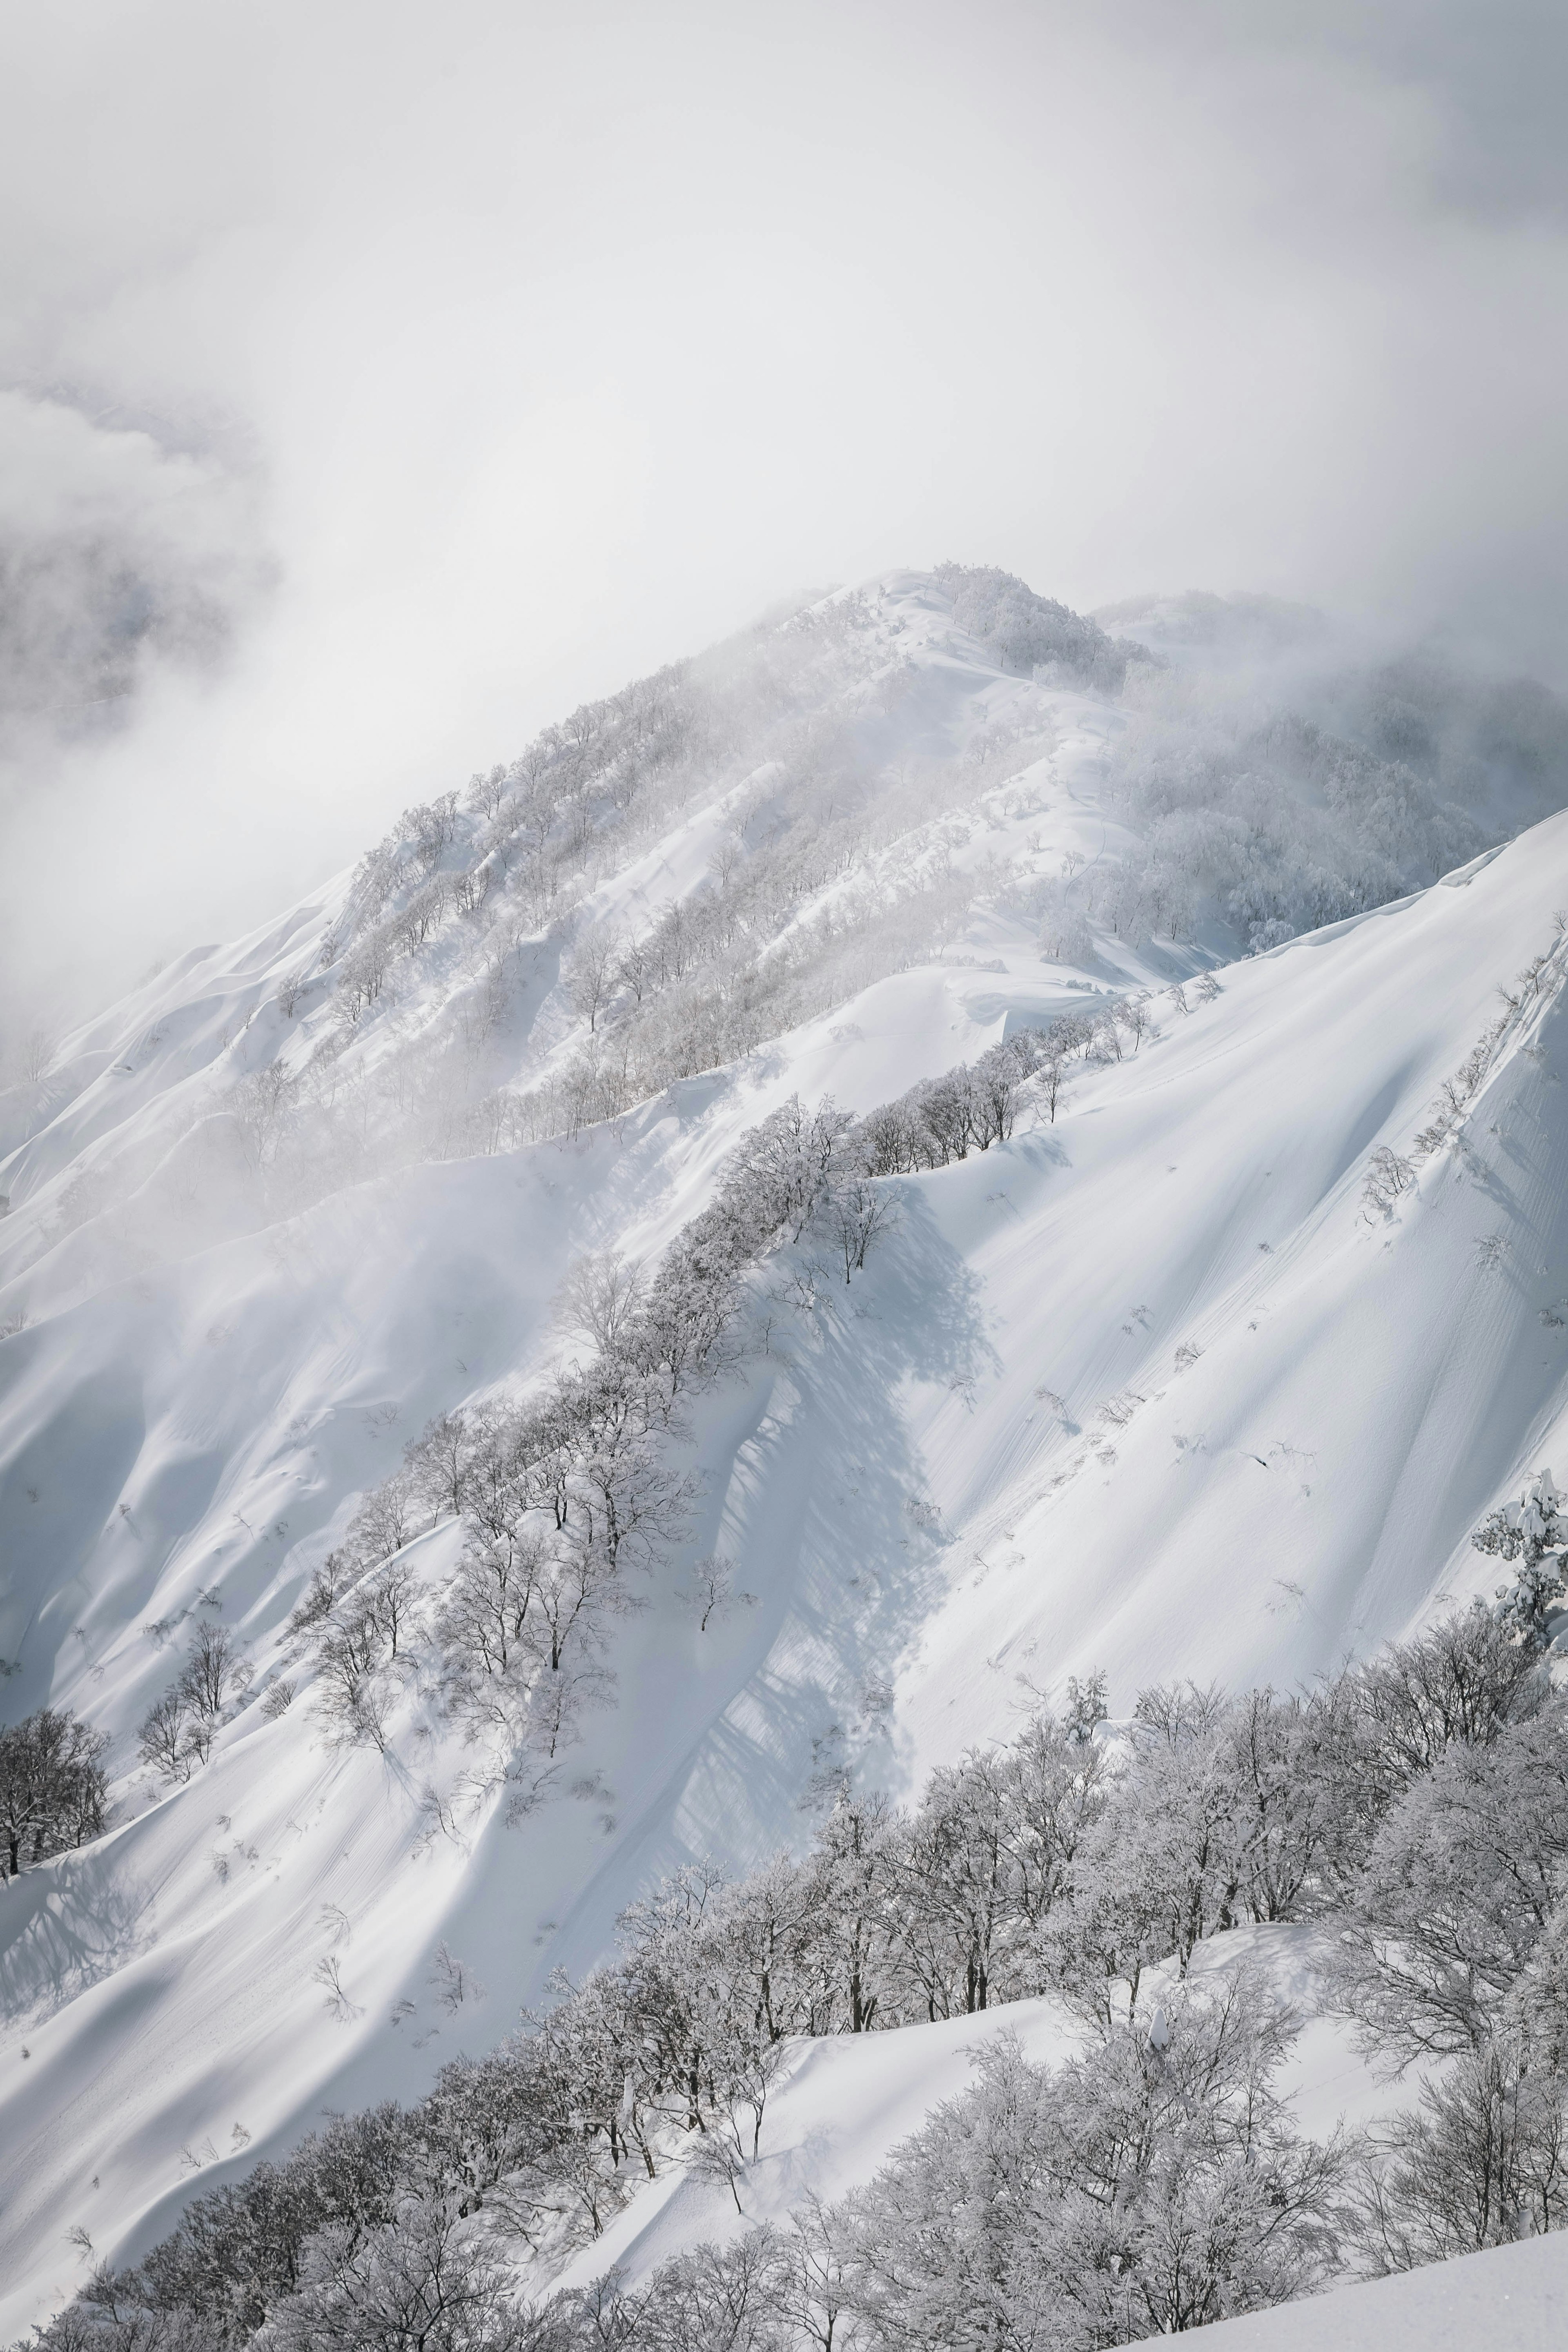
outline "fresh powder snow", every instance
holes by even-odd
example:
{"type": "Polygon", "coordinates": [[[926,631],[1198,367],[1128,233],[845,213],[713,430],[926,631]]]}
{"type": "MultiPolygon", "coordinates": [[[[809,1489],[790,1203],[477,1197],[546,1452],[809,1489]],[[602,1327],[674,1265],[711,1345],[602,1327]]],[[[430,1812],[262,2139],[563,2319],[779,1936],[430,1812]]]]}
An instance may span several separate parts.
{"type": "MultiPolygon", "coordinates": [[[[1557,909],[1568,904],[1568,813],[1395,898],[1247,956],[1214,923],[1175,947],[1090,923],[1087,942],[1044,952],[1036,885],[1135,860],[1140,839],[1105,779],[1139,708],[1120,688],[1015,661],[959,624],[938,578],[902,572],[874,583],[857,609],[854,661],[792,690],[855,722],[863,763],[900,778],[911,807],[775,923],[760,971],[908,917],[912,927],[832,997],[735,1055],[532,1139],[602,1046],[581,982],[595,929],[635,940],[703,896],[727,845],[765,838],[778,751],[689,796],[593,867],[568,910],[486,967],[454,919],[343,1022],[358,879],[347,876],[235,946],[196,949],[67,1040],[39,1087],[7,1104],[0,1253],[0,1639],[7,1717],[66,1704],[111,1734],[114,1825],[0,1891],[0,2338],[56,2311],[99,2259],[131,2260],[169,2230],[187,2196],[290,2146],[326,2112],[422,2093],[446,2058],[497,2042],[562,1968],[576,1977],[608,1952],[626,1904],[688,1859],[744,1870],[802,1836],[802,1799],[828,1773],[902,1796],[1076,1676],[1105,1670],[1113,1717],[1158,1678],[1296,1686],[1496,1583],[1469,1531],[1529,1473],[1559,1460],[1568,1357],[1568,1042],[1557,909]],[[792,1096],[863,1114],[1023,1027],[1146,994],[1145,1033],[984,1153],[894,1180],[900,1222],[852,1285],[815,1279],[782,1297],[765,1344],[695,1404],[685,1456],[701,1482],[691,1533],[613,1632],[609,1689],[531,1806],[453,1726],[410,1704],[381,1750],[328,1738],[287,1620],[354,1510],[432,1417],[511,1391],[564,1358],[553,1301],[585,1251],[650,1260],[704,1204],[738,1139],[792,1096]],[[137,1762],[136,1728],[203,1622],[243,1643],[250,1678],[202,1769],[171,1788],[137,1762]],[[366,1148],[267,1207],[267,1072],[303,1082],[330,1042],[337,1117],[370,1120],[366,1148]],[[413,1149],[385,1109],[407,1073],[458,1065],[465,1039],[495,1131],[413,1149]],[[710,1556],[731,1561],[745,1601],[700,1629],[682,1580],[710,1556]],[[1440,1089],[1490,1038],[1443,1150],[1415,1151],[1440,1089]],[[1368,1200],[1378,1150],[1411,1170],[1394,1197],[1368,1200]],[[1521,997],[1515,975],[1545,953],[1544,979],[1521,997]]],[[[1047,2002],[805,2048],[779,2092],[756,2184],[759,2216],[862,2180],[1004,2030],[1054,2058],[1076,2030],[1047,2002]]],[[[593,2257],[640,2266],[727,2224],[715,2191],[675,2175],[636,2200],[593,2257]]],[[[1319,2020],[1303,2038],[1291,2097],[1313,2130],[1389,2105],[1343,2032],[1319,2020]]],[[[450,1574],[461,1531],[447,1521],[405,1549],[423,1589],[450,1574]]],[[[1292,1958],[1303,1930],[1247,1931],[1292,1958]]],[[[1236,2342],[1295,2343],[1258,2320],[1236,2342]]]]}

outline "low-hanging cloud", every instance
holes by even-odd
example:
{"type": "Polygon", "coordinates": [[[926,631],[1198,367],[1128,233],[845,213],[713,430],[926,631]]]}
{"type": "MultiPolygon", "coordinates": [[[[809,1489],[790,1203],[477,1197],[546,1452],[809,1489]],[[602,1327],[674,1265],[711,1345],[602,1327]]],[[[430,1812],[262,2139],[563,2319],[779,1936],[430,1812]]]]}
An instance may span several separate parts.
{"type": "Polygon", "coordinates": [[[257,495],[249,479],[211,455],[163,446],[148,430],[57,394],[43,398],[0,388],[0,750],[16,765],[23,755],[47,764],[52,746],[125,719],[152,667],[208,673],[222,662],[243,616],[264,589],[269,571],[258,537],[257,495]]]}
{"type": "Polygon", "coordinates": [[[1002,564],[1081,607],[1149,590],[1246,586],[1332,604],[1382,642],[1444,626],[1505,667],[1554,670],[1568,600],[1563,550],[1568,178],[1556,100],[1568,32],[1545,6],[1138,0],[1112,13],[988,0],[957,16],[926,0],[805,0],[790,11],[588,0],[574,10],[461,0],[440,11],[355,0],[216,11],[187,0],[87,0],[67,13],[3,8],[8,54],[0,191],[15,230],[0,268],[0,804],[10,875],[1,975],[16,1005],[78,1003],[153,954],[253,919],[349,857],[405,802],[459,782],[575,700],[692,648],[794,589],[947,554],[1002,564]]]}

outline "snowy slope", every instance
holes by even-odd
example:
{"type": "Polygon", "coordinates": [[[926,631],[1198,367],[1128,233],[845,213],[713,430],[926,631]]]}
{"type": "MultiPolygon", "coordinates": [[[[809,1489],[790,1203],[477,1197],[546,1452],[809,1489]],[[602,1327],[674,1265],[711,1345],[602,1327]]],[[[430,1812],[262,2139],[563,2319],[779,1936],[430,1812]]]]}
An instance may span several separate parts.
{"type": "MultiPolygon", "coordinates": [[[[670,1562],[616,1637],[616,1701],[593,1713],[566,1775],[521,1824],[453,1734],[410,1717],[382,1756],[326,1747],[307,1691],[276,1719],[262,1713],[289,1610],[355,1505],[426,1422],[542,1360],[552,1295],[583,1248],[656,1251],[702,1202],[729,1146],[792,1090],[864,1110],[1030,1021],[1130,983],[1166,984],[1204,959],[1105,942],[1083,973],[1042,960],[1033,921],[995,899],[942,954],[889,973],[727,1070],[689,1079],[578,1139],[370,1173],[284,1215],[209,1226],[213,1136],[238,1084],[278,1054],[303,1055],[326,1007],[282,1001],[346,905],[346,881],[232,950],[200,950],[70,1042],[5,1169],[0,1308],[29,1318],[0,1344],[0,1645],[8,1717],[53,1697],[114,1732],[121,1825],[0,1894],[0,2198],[5,2256],[0,2335],[15,2336],[80,2278],[71,2226],[118,2257],[161,2233],[193,2181],[294,2139],[322,2109],[418,2091],[445,2056],[499,2038],[555,1967],[590,1964],[633,1893],[689,1853],[745,1864],[799,1833],[801,1792],[826,1762],[903,1791],[1070,1671],[1106,1666],[1116,1708],[1157,1675],[1298,1680],[1483,1581],[1467,1533],[1522,1465],[1551,1459],[1563,1391],[1568,1254],[1558,1185],[1568,1044],[1554,1000],[1521,1013],[1465,1125],[1386,1221],[1360,1213],[1367,1155],[1409,1141],[1568,897],[1568,820],[1560,816],[1447,884],[1225,971],[1219,998],[1161,1018],[1134,1059],[1080,1076],[1058,1118],[956,1167],[901,1182],[902,1225],[854,1286],[782,1312],[773,1347],[701,1405],[696,1444],[706,1496],[688,1551],[728,1553],[758,1604],[700,1636],[670,1562]],[[258,1679],[206,1770],[169,1794],[134,1769],[134,1729],[205,1609],[249,1643],[258,1679]]],[[[960,743],[1022,707],[1052,746],[976,793],[942,855],[1026,874],[1118,846],[1094,799],[1097,756],[1119,718],[1102,698],[1006,676],[943,628],[939,602],[906,581],[886,601],[928,690],[896,723],[960,743]]],[[[725,823],[724,790],[596,887],[594,912],[648,910],[699,885],[725,823]]],[[[542,940],[509,1046],[513,1077],[558,1063],[574,1035],[542,940]]],[[[813,2053],[801,2113],[843,2066],[896,2067],[893,2034],[862,2053],[813,2053]]],[[[441,1529],[416,1548],[421,1573],[438,1581],[455,1538],[441,1529]]],[[[888,2076],[891,2138],[918,2110],[888,2076]]]]}
{"type": "Polygon", "coordinates": [[[1459,2258],[1397,2276],[1342,2288],[1321,2297],[1221,2323],[1205,2336],[1215,2352],[1554,2352],[1568,2336],[1568,2239],[1556,2233],[1459,2258]]]}
{"type": "Polygon", "coordinates": [[[1563,1408],[1568,1234],[1561,1180],[1568,1039],[1561,1003],[1539,1003],[1523,1018],[1472,1107],[1460,1149],[1432,1160],[1393,1215],[1366,1217],[1359,1197],[1373,1147],[1407,1153],[1439,1083],[1487,1024],[1527,951],[1548,946],[1565,879],[1568,831],[1557,817],[1448,886],[1227,971],[1222,1002],[1173,1024],[1159,1047],[1084,1095],[1057,1133],[1008,1146],[1008,1172],[973,1163],[928,1185],[931,1228],[996,1307],[970,1391],[921,1390],[910,1421],[963,1560],[906,1677],[910,1722],[922,1755],[943,1748],[942,1713],[979,1719],[995,1676],[1106,1664],[1116,1700],[1161,1673],[1294,1681],[1402,1629],[1441,1591],[1466,1596],[1487,1581],[1466,1538],[1492,1495],[1526,1463],[1550,1457],[1563,1408]]]}

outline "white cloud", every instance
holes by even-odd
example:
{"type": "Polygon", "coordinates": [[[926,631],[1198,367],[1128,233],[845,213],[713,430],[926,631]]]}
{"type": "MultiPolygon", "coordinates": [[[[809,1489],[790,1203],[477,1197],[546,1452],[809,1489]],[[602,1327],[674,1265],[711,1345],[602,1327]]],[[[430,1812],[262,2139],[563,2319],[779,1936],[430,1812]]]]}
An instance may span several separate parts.
{"type": "Polygon", "coordinates": [[[1541,89],[1555,22],[1532,7],[1459,8],[982,5],[803,0],[787,11],[739,5],[291,5],[216,11],[190,0],[84,1],[68,11],[2,9],[14,68],[0,107],[0,199],[26,226],[0,265],[11,423],[75,420],[81,465],[43,472],[43,513],[100,501],[160,552],[167,593],[221,607],[232,641],[217,667],[146,650],[131,722],[12,775],[12,870],[69,849],[78,877],[65,908],[23,894],[10,950],[35,971],[95,953],[102,967],[254,916],[354,852],[396,807],[511,752],[548,716],[713,635],[795,587],[943,554],[1001,562],[1079,604],[1148,587],[1254,585],[1427,624],[1439,612],[1540,663],[1562,620],[1563,168],[1541,89]]]}

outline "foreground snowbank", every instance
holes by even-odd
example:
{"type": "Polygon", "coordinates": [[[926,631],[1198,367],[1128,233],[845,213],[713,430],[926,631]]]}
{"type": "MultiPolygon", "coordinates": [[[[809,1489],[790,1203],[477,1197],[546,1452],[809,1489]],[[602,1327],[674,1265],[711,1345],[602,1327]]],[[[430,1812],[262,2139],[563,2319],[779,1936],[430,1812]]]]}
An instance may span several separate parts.
{"type": "Polygon", "coordinates": [[[1467,2256],[1393,2277],[1336,2290],[1324,2296],[1221,2323],[1204,2332],[1204,2344],[1215,2352],[1556,2352],[1568,2339],[1568,2234],[1558,2233],[1467,2256]]]}

